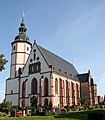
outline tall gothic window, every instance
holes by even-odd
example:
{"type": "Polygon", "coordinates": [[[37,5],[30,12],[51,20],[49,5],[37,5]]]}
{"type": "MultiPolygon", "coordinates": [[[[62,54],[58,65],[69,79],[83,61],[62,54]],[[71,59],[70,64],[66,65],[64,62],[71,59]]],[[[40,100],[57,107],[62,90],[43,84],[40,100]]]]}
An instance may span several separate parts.
{"type": "Polygon", "coordinates": [[[48,96],[48,78],[45,78],[44,83],[44,96],[48,96]]]}
{"type": "Polygon", "coordinates": [[[66,100],[68,105],[70,102],[70,97],[69,99],[70,95],[70,84],[67,80],[66,83],[66,100]]]}
{"type": "Polygon", "coordinates": [[[55,93],[58,93],[58,81],[56,77],[55,82],[55,93]]]}
{"type": "Polygon", "coordinates": [[[79,98],[79,86],[80,85],[76,84],[76,97],[79,98]]]}
{"type": "Polygon", "coordinates": [[[26,82],[24,81],[22,85],[22,98],[25,98],[26,94],[26,82]]]}
{"type": "Polygon", "coordinates": [[[35,78],[34,77],[31,83],[31,94],[37,94],[37,79],[35,78]]]}

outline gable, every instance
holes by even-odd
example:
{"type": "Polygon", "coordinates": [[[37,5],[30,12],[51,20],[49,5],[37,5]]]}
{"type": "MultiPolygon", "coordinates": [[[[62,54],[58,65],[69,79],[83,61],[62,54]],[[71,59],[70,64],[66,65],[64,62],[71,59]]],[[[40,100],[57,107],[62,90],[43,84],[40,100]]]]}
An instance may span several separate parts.
{"type": "Polygon", "coordinates": [[[22,76],[27,76],[33,72],[34,73],[40,73],[47,72],[51,71],[50,65],[53,65],[54,68],[53,71],[54,72],[56,73],[72,79],[77,80],[78,80],[77,73],[78,75],[78,73],[74,66],[73,65],[55,54],[51,52],[36,44],[34,44],[31,51],[28,59],[22,73],[22,76]],[[30,70],[32,69],[36,69],[39,65],[40,69],[39,67],[37,72],[37,70],[33,71],[30,70]],[[31,68],[30,66],[35,66],[31,68]]]}
{"type": "Polygon", "coordinates": [[[79,80],[81,81],[79,82],[88,82],[89,77],[89,73],[85,73],[83,74],[79,74],[77,75],[79,80]]]}
{"type": "Polygon", "coordinates": [[[33,46],[29,56],[27,60],[26,65],[25,65],[22,73],[22,77],[27,76],[30,74],[33,74],[34,72],[34,74],[42,72],[41,73],[51,70],[50,69],[46,61],[41,53],[41,52],[38,47],[37,44],[33,44],[33,46]]]}

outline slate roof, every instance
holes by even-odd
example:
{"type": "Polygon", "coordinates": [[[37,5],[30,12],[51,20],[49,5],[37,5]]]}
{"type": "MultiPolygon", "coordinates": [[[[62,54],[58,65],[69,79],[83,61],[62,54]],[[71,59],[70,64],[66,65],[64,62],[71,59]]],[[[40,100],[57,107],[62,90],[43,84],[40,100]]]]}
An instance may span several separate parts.
{"type": "Polygon", "coordinates": [[[81,83],[82,82],[88,82],[89,74],[90,73],[86,73],[82,74],[78,74],[77,76],[81,83]]]}
{"type": "Polygon", "coordinates": [[[67,77],[71,78],[75,80],[78,80],[77,74],[78,74],[77,70],[75,68],[73,65],[73,64],[70,63],[60,57],[53,53],[47,50],[40,46],[38,46],[42,53],[42,54],[47,62],[49,66],[50,65],[53,65],[54,66],[54,70],[53,71],[57,73],[61,74],[67,77]]]}
{"type": "MultiPolygon", "coordinates": [[[[86,73],[82,74],[78,74],[77,76],[80,81],[80,82],[84,83],[82,82],[89,82],[89,74],[91,73],[86,73]]],[[[90,83],[92,86],[96,86],[96,84],[94,84],[94,82],[93,78],[90,78],[90,83]]]]}

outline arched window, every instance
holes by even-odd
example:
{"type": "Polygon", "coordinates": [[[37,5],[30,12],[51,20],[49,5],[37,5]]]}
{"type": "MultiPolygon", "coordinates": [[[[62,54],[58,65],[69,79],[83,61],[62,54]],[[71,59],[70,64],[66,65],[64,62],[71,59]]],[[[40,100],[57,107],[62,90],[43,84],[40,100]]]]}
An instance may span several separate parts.
{"type": "Polygon", "coordinates": [[[48,106],[48,100],[47,97],[44,101],[44,106],[48,106]]]}
{"type": "Polygon", "coordinates": [[[55,82],[55,93],[58,93],[58,81],[56,77],[55,82]]]}
{"type": "Polygon", "coordinates": [[[37,94],[37,79],[35,78],[34,77],[31,83],[31,94],[37,94]]]}
{"type": "Polygon", "coordinates": [[[45,78],[44,83],[44,96],[48,96],[48,78],[45,78]]]}
{"type": "Polygon", "coordinates": [[[22,97],[24,98],[26,95],[26,82],[24,81],[22,85],[22,97]]]}

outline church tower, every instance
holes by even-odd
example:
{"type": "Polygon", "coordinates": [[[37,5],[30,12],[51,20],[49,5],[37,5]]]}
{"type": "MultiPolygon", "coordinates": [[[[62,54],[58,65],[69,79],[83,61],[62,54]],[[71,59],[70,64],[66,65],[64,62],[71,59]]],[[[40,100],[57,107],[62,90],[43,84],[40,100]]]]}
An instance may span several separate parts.
{"type": "Polygon", "coordinates": [[[12,78],[16,78],[18,75],[18,71],[20,67],[21,69],[21,71],[26,63],[28,57],[30,53],[32,46],[32,45],[29,40],[28,36],[26,34],[27,29],[26,29],[24,21],[24,14],[22,17],[22,21],[19,28],[19,33],[15,38],[13,42],[11,43],[12,47],[11,60],[11,66],[10,75],[10,79],[12,78]]]}

